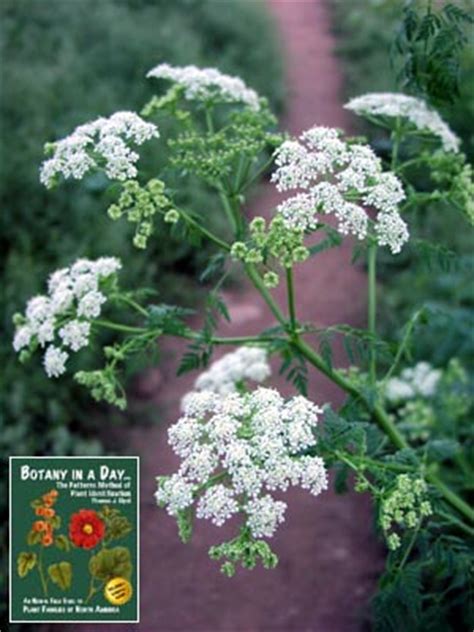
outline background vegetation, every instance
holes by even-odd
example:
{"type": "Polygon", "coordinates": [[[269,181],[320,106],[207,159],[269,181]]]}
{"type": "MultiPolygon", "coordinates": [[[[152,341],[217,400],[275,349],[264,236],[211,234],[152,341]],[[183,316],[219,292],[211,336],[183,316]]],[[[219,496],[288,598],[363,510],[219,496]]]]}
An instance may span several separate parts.
{"type": "MultiPolygon", "coordinates": [[[[49,272],[82,256],[115,255],[127,260],[124,285],[159,280],[162,301],[176,298],[176,292],[187,293],[186,278],[209,252],[189,248],[180,241],[161,241],[145,256],[133,249],[127,223],[113,223],[106,217],[107,200],[106,181],[99,178],[91,182],[88,189],[71,182],[50,193],[40,185],[38,175],[45,142],[67,135],[76,125],[117,110],[140,109],[154,93],[153,81],[144,79],[147,70],[161,62],[218,66],[222,71],[241,76],[260,93],[268,97],[274,109],[281,108],[283,98],[280,59],[269,19],[260,3],[232,0],[217,12],[212,0],[83,0],[73,3],[56,0],[3,0],[1,8],[2,99],[1,104],[3,160],[0,187],[2,212],[0,222],[1,325],[0,354],[1,371],[0,454],[2,459],[14,454],[83,454],[100,452],[101,446],[94,434],[102,420],[97,409],[91,417],[91,399],[70,380],[48,380],[38,366],[21,367],[11,347],[13,313],[23,308],[26,298],[43,291],[44,280],[49,272]]],[[[193,185],[182,191],[184,197],[193,197],[193,208],[200,207],[219,221],[214,200],[202,186],[193,185]]],[[[161,168],[167,158],[164,144],[160,156],[144,156],[148,175],[161,168]]],[[[2,514],[1,557],[6,561],[6,493],[2,493],[0,510],[2,514]]],[[[2,488],[5,492],[7,469],[2,469],[2,488]]],[[[111,421],[111,411],[101,410],[101,414],[111,421]]]]}
{"type": "MultiPolygon", "coordinates": [[[[459,213],[441,203],[432,202],[411,213],[408,221],[424,239],[443,244],[447,251],[459,253],[455,258],[446,252],[422,253],[417,245],[409,244],[402,255],[385,261],[382,270],[384,284],[382,293],[383,311],[382,316],[386,332],[392,332],[406,322],[417,307],[425,303],[429,309],[429,326],[420,328],[416,336],[417,344],[413,352],[414,358],[427,360],[438,366],[444,366],[450,357],[457,356],[474,371],[472,361],[474,349],[474,285],[472,281],[474,258],[472,231],[459,213]]],[[[345,2],[332,3],[334,30],[338,39],[338,52],[343,62],[345,73],[345,97],[349,98],[369,92],[402,91],[411,89],[404,86],[396,45],[403,28],[403,8],[408,4],[403,0],[352,0],[350,4],[345,2]]],[[[460,95],[451,103],[444,101],[436,103],[437,109],[462,140],[461,150],[474,161],[474,133],[471,122],[474,116],[474,92],[471,79],[474,71],[474,52],[473,25],[463,28],[469,40],[462,50],[459,77],[460,95]]],[[[353,120],[359,131],[367,135],[378,152],[383,155],[389,148],[389,140],[382,130],[369,125],[358,118],[353,120]]],[[[427,2],[411,2],[413,9],[421,14],[426,10],[427,2]]],[[[472,3],[462,0],[456,4],[466,10],[472,9],[472,3]]],[[[448,33],[451,48],[454,42],[453,35],[448,33]]]]}

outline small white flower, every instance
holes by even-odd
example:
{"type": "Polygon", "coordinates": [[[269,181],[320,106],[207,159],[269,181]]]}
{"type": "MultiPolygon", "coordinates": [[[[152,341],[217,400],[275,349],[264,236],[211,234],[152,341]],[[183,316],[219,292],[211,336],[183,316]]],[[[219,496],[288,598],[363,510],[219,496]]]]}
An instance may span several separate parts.
{"type": "Polygon", "coordinates": [[[280,501],[275,501],[271,496],[267,495],[260,498],[252,500],[245,505],[245,510],[248,515],[247,523],[252,533],[255,538],[268,537],[272,537],[277,529],[278,525],[284,521],[284,516],[287,506],[286,502],[280,501]]]}
{"type": "Polygon", "coordinates": [[[90,291],[81,298],[78,305],[77,314],[82,317],[89,318],[93,319],[98,317],[101,312],[101,307],[107,300],[104,294],[98,291],[90,291]]]}
{"type": "Polygon", "coordinates": [[[23,325],[17,329],[14,338],[13,343],[14,351],[18,352],[25,347],[28,347],[34,334],[33,329],[27,325],[23,325]]]}
{"type": "Polygon", "coordinates": [[[221,526],[234,514],[239,511],[239,506],[234,497],[232,490],[221,484],[217,484],[207,490],[200,499],[197,505],[196,515],[198,518],[209,519],[217,526],[221,526]]]}
{"type": "Polygon", "coordinates": [[[135,177],[137,172],[135,164],[139,160],[139,155],[128,147],[127,142],[134,142],[137,146],[152,138],[159,138],[158,128],[153,124],[145,121],[133,112],[118,112],[107,118],[101,117],[92,122],[77,127],[72,134],[58,141],[53,144],[53,157],[43,162],[40,173],[40,179],[43,184],[48,187],[52,185],[56,176],[62,174],[64,178],[71,178],[80,179],[92,169],[97,168],[105,162],[105,171],[109,178],[120,180],[135,177]]]}
{"type": "Polygon", "coordinates": [[[426,102],[421,99],[403,94],[391,93],[371,93],[351,99],[344,107],[359,114],[372,117],[376,116],[394,118],[405,118],[416,128],[422,132],[428,132],[439,138],[445,151],[459,152],[460,140],[452,131],[435,110],[428,106],[426,102]]]}
{"type": "MultiPolygon", "coordinates": [[[[299,485],[315,495],[327,488],[327,476],[323,461],[318,457],[302,456],[300,452],[316,445],[314,429],[323,410],[303,396],[296,396],[286,401],[276,390],[261,387],[249,393],[217,394],[211,391],[191,392],[184,400],[185,414],[168,430],[169,442],[175,452],[182,460],[178,473],[170,478],[196,486],[196,493],[204,486],[206,491],[197,504],[197,517],[210,519],[219,526],[232,515],[242,509],[247,515],[246,523],[255,537],[270,537],[282,520],[286,506],[265,493],[277,490],[286,491],[290,485],[299,485]],[[217,484],[213,477],[216,473],[223,476],[226,484],[217,484]]],[[[162,503],[173,506],[173,485],[161,486],[158,493],[162,503]]],[[[255,360],[259,359],[259,350],[253,349],[251,354],[255,360]]],[[[177,494],[181,497],[181,488],[177,487],[177,494]]]]}
{"type": "Polygon", "coordinates": [[[323,491],[328,489],[328,481],[327,472],[325,468],[323,460],[319,457],[303,456],[298,465],[301,478],[301,488],[309,490],[312,495],[318,495],[323,491]]]}
{"type": "Polygon", "coordinates": [[[227,354],[212,364],[207,371],[203,372],[197,379],[194,386],[197,391],[208,391],[221,394],[229,394],[237,391],[237,384],[247,380],[251,380],[257,382],[264,382],[271,374],[271,370],[268,362],[267,353],[265,349],[258,347],[241,347],[235,351],[227,354]]]}
{"type": "MultiPolygon", "coordinates": [[[[14,349],[18,352],[29,345],[33,340],[43,346],[54,341],[55,336],[58,332],[63,344],[73,351],[77,351],[88,344],[91,327],[90,320],[98,317],[107,298],[99,289],[101,282],[117,272],[121,267],[120,261],[113,257],[102,257],[97,260],[79,259],[69,267],[58,270],[50,275],[48,281],[48,294],[34,297],[28,301],[25,313],[25,322],[16,329],[13,343],[14,349]]],[[[57,347],[50,346],[45,355],[45,369],[50,377],[58,372],[63,372],[65,360],[69,355],[57,347]]]]}
{"type": "Polygon", "coordinates": [[[284,142],[276,152],[275,161],[277,168],[271,177],[278,190],[303,189],[279,204],[276,209],[277,215],[281,216],[289,229],[304,231],[315,230],[320,222],[319,215],[332,214],[338,219],[337,230],[343,235],[353,235],[360,240],[367,239],[372,223],[364,207],[369,206],[377,210],[373,233],[380,246],[387,245],[395,255],[409,238],[406,225],[399,215],[398,206],[405,198],[402,184],[393,173],[383,172],[381,161],[368,146],[347,143],[341,139],[338,130],[322,127],[314,127],[300,135],[299,139],[284,142]]]}
{"type": "Polygon", "coordinates": [[[50,318],[51,314],[51,306],[50,299],[45,296],[36,296],[28,301],[25,315],[32,325],[39,326],[40,323],[50,318]]]}
{"type": "Polygon", "coordinates": [[[189,100],[202,100],[206,101],[213,100],[230,103],[243,103],[253,110],[258,111],[260,107],[258,94],[250,88],[239,78],[226,75],[214,68],[199,68],[195,66],[175,67],[165,63],[152,68],[146,76],[170,80],[184,88],[184,97],[189,100]]]}
{"type": "Polygon", "coordinates": [[[76,320],[73,320],[68,323],[59,330],[59,335],[62,340],[64,345],[71,348],[73,351],[77,351],[88,345],[89,341],[90,327],[90,323],[76,320]]]}
{"type": "Polygon", "coordinates": [[[46,373],[50,377],[58,377],[65,372],[65,364],[69,356],[67,352],[63,351],[59,348],[52,345],[47,348],[43,361],[46,373]]]}
{"type": "Polygon", "coordinates": [[[212,447],[208,445],[201,445],[197,444],[191,451],[183,461],[178,473],[184,477],[194,480],[198,483],[203,483],[207,481],[218,464],[218,459],[212,447]]]}
{"type": "Polygon", "coordinates": [[[407,368],[402,371],[400,376],[389,379],[385,386],[385,396],[387,400],[393,403],[398,404],[418,396],[429,398],[435,395],[438,383],[442,376],[442,370],[434,369],[428,362],[420,362],[413,367],[407,368]]]}
{"type": "Polygon", "coordinates": [[[43,347],[47,343],[53,341],[55,328],[54,327],[54,320],[46,320],[38,326],[37,332],[37,336],[39,344],[43,347]]]}
{"type": "Polygon", "coordinates": [[[191,505],[193,501],[193,497],[194,485],[190,484],[183,478],[177,474],[175,474],[164,481],[159,487],[155,494],[156,501],[160,504],[164,503],[167,504],[167,510],[169,514],[174,516],[180,511],[191,505]]]}

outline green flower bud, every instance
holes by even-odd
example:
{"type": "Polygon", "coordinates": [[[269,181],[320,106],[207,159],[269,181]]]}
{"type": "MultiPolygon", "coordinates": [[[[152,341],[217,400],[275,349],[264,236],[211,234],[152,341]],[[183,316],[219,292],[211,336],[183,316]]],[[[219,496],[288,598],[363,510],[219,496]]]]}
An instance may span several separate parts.
{"type": "Polygon", "coordinates": [[[231,256],[236,259],[244,259],[248,251],[248,249],[245,243],[241,242],[236,242],[232,245],[231,250],[231,256]]]}
{"type": "Polygon", "coordinates": [[[118,220],[122,215],[122,211],[120,207],[116,204],[112,204],[108,209],[107,212],[109,217],[113,220],[118,220]]]}
{"type": "Polygon", "coordinates": [[[293,260],[296,262],[302,262],[306,260],[309,256],[309,249],[303,246],[298,246],[293,252],[293,260]]]}
{"type": "Polygon", "coordinates": [[[401,545],[401,541],[399,536],[396,533],[392,533],[387,539],[387,544],[389,549],[393,551],[397,550],[401,545]]]}
{"type": "Polygon", "coordinates": [[[165,222],[170,224],[174,224],[178,222],[180,218],[179,212],[175,209],[171,209],[165,214],[164,219],[165,222]]]}
{"type": "Polygon", "coordinates": [[[266,287],[271,289],[277,287],[279,283],[279,278],[278,274],[272,271],[269,271],[264,274],[263,278],[263,282],[266,287]]]}
{"type": "Polygon", "coordinates": [[[265,230],[266,226],[265,218],[261,217],[255,217],[251,222],[249,226],[251,233],[261,233],[265,230]]]}
{"type": "Polygon", "coordinates": [[[145,249],[147,244],[147,237],[144,235],[140,234],[136,234],[133,239],[133,242],[134,246],[140,249],[145,249]]]}
{"type": "Polygon", "coordinates": [[[248,251],[244,258],[246,263],[254,263],[252,264],[260,263],[263,261],[263,257],[261,252],[258,250],[254,248],[253,248],[249,250],[248,251]]]}

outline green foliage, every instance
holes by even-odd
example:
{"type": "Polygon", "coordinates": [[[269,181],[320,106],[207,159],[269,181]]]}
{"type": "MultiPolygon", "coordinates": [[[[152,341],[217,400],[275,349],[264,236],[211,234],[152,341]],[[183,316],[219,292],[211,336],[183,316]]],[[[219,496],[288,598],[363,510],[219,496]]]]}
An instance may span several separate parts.
{"type": "Polygon", "coordinates": [[[278,562],[278,558],[265,541],[253,538],[247,528],[242,528],[239,535],[232,540],[210,548],[209,555],[213,560],[226,560],[221,567],[221,572],[229,577],[234,575],[238,564],[247,569],[254,569],[259,560],[266,569],[274,568],[278,562]]]}
{"type": "Polygon", "coordinates": [[[90,558],[89,565],[89,573],[96,579],[105,582],[117,576],[130,579],[132,571],[132,564],[129,550],[125,547],[118,546],[113,548],[104,548],[90,558]]]}
{"type": "Polygon", "coordinates": [[[23,552],[18,555],[17,561],[17,569],[18,575],[23,579],[29,572],[35,568],[37,561],[37,557],[36,553],[31,552],[23,552]]]}
{"type": "Polygon", "coordinates": [[[460,96],[460,78],[462,53],[468,42],[468,27],[474,23],[474,17],[456,4],[448,3],[439,8],[430,0],[413,0],[405,5],[403,12],[403,18],[395,42],[396,61],[400,67],[398,74],[398,81],[402,89],[419,94],[435,104],[452,103],[460,96]]]}
{"type": "Polygon", "coordinates": [[[61,561],[61,562],[54,564],[49,565],[47,570],[50,578],[53,583],[59,588],[64,591],[67,590],[71,587],[72,579],[72,566],[69,562],[61,561]]]}

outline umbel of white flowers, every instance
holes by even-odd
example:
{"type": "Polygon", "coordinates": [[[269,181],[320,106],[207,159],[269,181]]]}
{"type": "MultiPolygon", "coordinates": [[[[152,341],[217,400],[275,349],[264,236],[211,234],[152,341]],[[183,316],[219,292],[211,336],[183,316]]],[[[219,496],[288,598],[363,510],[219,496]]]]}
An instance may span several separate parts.
{"type": "Polygon", "coordinates": [[[436,110],[432,109],[424,100],[403,94],[397,93],[369,93],[350,100],[344,107],[368,118],[374,117],[404,119],[422,133],[427,133],[436,137],[440,140],[444,150],[448,152],[459,152],[460,140],[443,120],[436,110]]]}
{"type": "Polygon", "coordinates": [[[299,486],[316,496],[328,487],[327,474],[322,459],[316,456],[301,456],[301,452],[316,445],[314,431],[322,409],[300,395],[285,401],[275,389],[260,388],[247,394],[232,393],[224,396],[210,391],[194,392],[185,400],[184,415],[168,430],[169,442],[175,452],[182,460],[178,472],[169,477],[158,477],[157,503],[166,507],[169,514],[175,516],[195,504],[196,517],[210,520],[219,527],[236,513],[243,513],[246,525],[254,537],[271,537],[284,518],[286,503],[273,497],[270,492],[278,490],[286,491],[290,485],[299,486]]]}
{"type": "Polygon", "coordinates": [[[299,140],[287,140],[277,149],[275,162],[278,167],[271,177],[280,192],[295,189],[302,191],[288,198],[277,207],[277,214],[282,216],[288,227],[304,231],[317,229],[319,215],[332,214],[338,219],[337,230],[343,235],[354,235],[361,240],[366,239],[373,228],[373,236],[380,246],[388,246],[392,253],[398,253],[409,237],[407,226],[400,216],[398,206],[406,197],[401,182],[393,173],[383,171],[381,161],[369,147],[361,144],[351,144],[343,140],[338,130],[325,127],[314,127],[300,134],[299,140]],[[374,222],[369,217],[365,210],[365,206],[375,208],[377,212],[374,222]]]}
{"type": "Polygon", "coordinates": [[[19,352],[27,348],[33,350],[38,345],[46,348],[43,359],[45,371],[48,377],[57,377],[65,372],[65,365],[71,351],[76,352],[88,345],[92,321],[100,316],[102,305],[108,300],[102,285],[121,268],[121,262],[113,257],[104,257],[96,260],[79,259],[72,266],[58,270],[49,276],[48,287],[48,294],[36,296],[28,301],[24,316],[16,315],[15,320],[17,326],[13,344],[15,351],[19,352]]]}
{"type": "Polygon", "coordinates": [[[259,96],[255,91],[247,86],[241,78],[227,75],[214,68],[199,68],[193,65],[177,67],[164,63],[156,66],[147,73],[147,77],[169,80],[182,87],[185,99],[192,101],[201,101],[231,103],[243,103],[256,112],[260,109],[259,96]]]}
{"type": "Polygon", "coordinates": [[[442,371],[434,368],[428,362],[420,362],[413,367],[404,369],[401,373],[399,377],[394,377],[388,380],[385,386],[385,396],[387,400],[393,403],[401,403],[418,396],[426,398],[432,397],[435,394],[438,383],[442,375],[442,371]]]}
{"type": "Polygon", "coordinates": [[[210,366],[208,370],[200,374],[195,382],[193,391],[184,396],[181,405],[184,410],[186,399],[193,396],[194,391],[210,391],[219,394],[225,394],[237,392],[240,386],[244,386],[246,381],[250,380],[259,383],[263,382],[271,375],[271,371],[266,350],[260,347],[241,347],[234,351],[226,354],[210,366]]]}
{"type": "Polygon", "coordinates": [[[137,169],[135,165],[139,158],[138,154],[129,147],[130,142],[139,145],[150,139],[159,137],[158,128],[153,124],[145,121],[134,112],[118,112],[107,118],[101,117],[93,121],[77,127],[70,135],[56,142],[46,146],[46,151],[51,152],[52,156],[42,164],[40,172],[40,180],[47,187],[52,187],[61,173],[64,178],[81,179],[91,169],[103,168],[110,179],[122,181],[133,178],[137,175],[137,169]]]}

